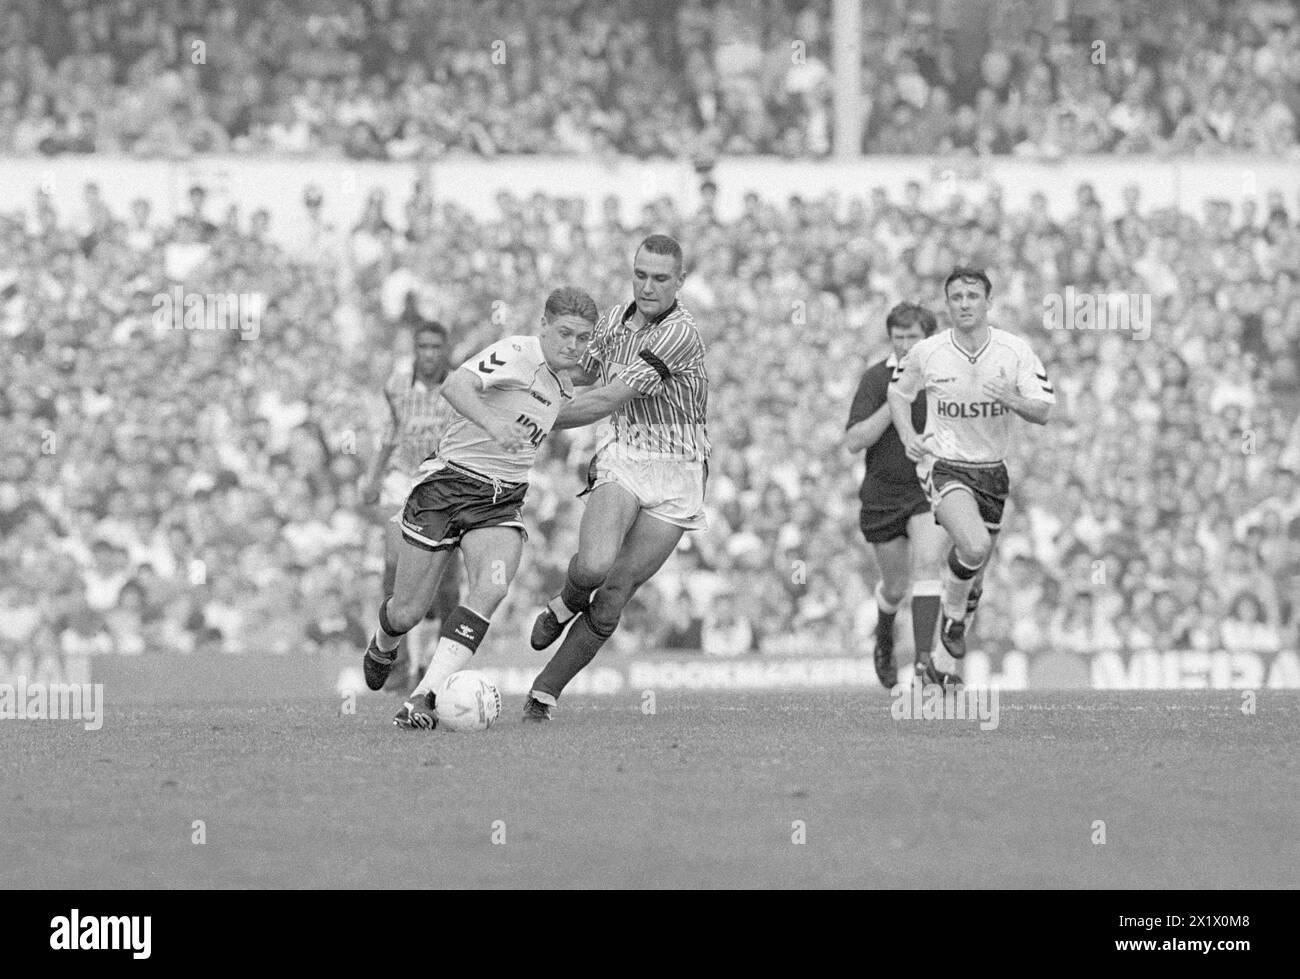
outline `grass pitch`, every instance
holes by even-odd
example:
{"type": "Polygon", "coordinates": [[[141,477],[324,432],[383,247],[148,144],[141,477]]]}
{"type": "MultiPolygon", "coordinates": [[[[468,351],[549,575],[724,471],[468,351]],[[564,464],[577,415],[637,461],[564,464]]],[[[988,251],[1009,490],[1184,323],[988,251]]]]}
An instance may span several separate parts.
{"type": "Polygon", "coordinates": [[[659,693],[653,716],[642,713],[640,696],[567,699],[549,725],[522,726],[518,698],[508,698],[499,725],[482,735],[398,731],[389,722],[400,701],[384,694],[358,698],[356,715],[340,713],[338,700],[111,706],[98,733],[72,720],[0,722],[0,885],[8,887],[248,888],[267,887],[997,887],[1242,888],[1299,886],[1300,774],[1293,748],[1300,721],[1300,693],[1260,690],[1255,714],[1243,714],[1240,691],[1001,693],[999,727],[983,732],[977,721],[893,720],[885,690],[740,694],[659,693]]]}

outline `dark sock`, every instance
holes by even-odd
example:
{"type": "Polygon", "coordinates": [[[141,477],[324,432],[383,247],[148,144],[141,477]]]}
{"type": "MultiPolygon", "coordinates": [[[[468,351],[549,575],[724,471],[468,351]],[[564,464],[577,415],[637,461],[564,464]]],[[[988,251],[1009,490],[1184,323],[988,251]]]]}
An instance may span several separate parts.
{"type": "Polygon", "coordinates": [[[386,597],[379,608],[379,628],[375,635],[376,644],[381,652],[392,654],[395,660],[398,653],[398,647],[401,640],[408,630],[398,631],[394,629],[388,618],[386,607],[390,599],[386,597]]]}
{"type": "Polygon", "coordinates": [[[876,628],[877,634],[887,636],[892,638],[894,625],[897,612],[888,612],[878,609],[878,620],[876,628]]]}
{"type": "Polygon", "coordinates": [[[472,654],[476,652],[491,622],[478,613],[462,605],[458,605],[447,617],[441,628],[440,637],[448,639],[464,647],[472,654]]]}
{"type": "Polygon", "coordinates": [[[913,631],[916,653],[916,662],[921,663],[928,662],[933,649],[934,636],[941,606],[941,584],[937,581],[916,582],[913,591],[912,606],[913,631]]]}
{"type": "Polygon", "coordinates": [[[613,630],[603,635],[597,633],[586,615],[582,615],[576,620],[559,648],[532,684],[532,691],[544,693],[555,699],[559,697],[564,688],[594,657],[613,630]]]}
{"type": "Polygon", "coordinates": [[[600,585],[600,581],[591,582],[579,580],[575,573],[576,555],[569,562],[563,587],[559,597],[559,603],[553,600],[549,606],[559,621],[566,622],[571,617],[587,610],[589,606],[592,593],[600,585]]]}

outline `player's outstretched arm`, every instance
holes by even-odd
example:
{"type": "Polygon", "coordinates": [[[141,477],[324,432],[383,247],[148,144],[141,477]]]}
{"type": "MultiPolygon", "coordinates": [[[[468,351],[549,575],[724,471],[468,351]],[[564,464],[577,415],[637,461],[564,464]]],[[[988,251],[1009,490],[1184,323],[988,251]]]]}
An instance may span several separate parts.
{"type": "Polygon", "coordinates": [[[500,415],[484,402],[481,395],[483,384],[481,377],[470,369],[462,367],[451,373],[441,387],[441,394],[456,411],[488,433],[502,448],[509,452],[519,451],[528,440],[529,433],[523,426],[500,415]]]}
{"type": "Polygon", "coordinates": [[[888,403],[882,405],[870,415],[847,429],[843,439],[843,444],[849,453],[856,454],[873,447],[892,423],[892,417],[888,403]]]}
{"type": "Polygon", "coordinates": [[[566,429],[585,426],[605,417],[639,396],[639,392],[620,378],[615,378],[609,384],[584,392],[562,407],[553,426],[554,429],[566,429]]]}

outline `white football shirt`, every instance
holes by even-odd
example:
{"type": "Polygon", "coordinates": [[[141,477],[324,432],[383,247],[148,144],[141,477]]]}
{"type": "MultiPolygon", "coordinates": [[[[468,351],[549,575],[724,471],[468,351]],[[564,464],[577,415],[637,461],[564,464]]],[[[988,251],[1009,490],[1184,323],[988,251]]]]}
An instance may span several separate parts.
{"type": "Polygon", "coordinates": [[[927,394],[926,447],[941,460],[970,463],[993,463],[1005,460],[1015,413],[984,394],[984,383],[1001,377],[1012,381],[1018,395],[1055,405],[1055,394],[1042,363],[1023,339],[1002,329],[990,327],[987,342],[975,354],[968,353],[957,345],[954,332],[949,329],[917,342],[895,368],[890,388],[912,401],[922,389],[927,394]]]}
{"type": "Polygon", "coordinates": [[[562,403],[573,397],[573,388],[568,378],[551,370],[544,357],[539,338],[534,336],[512,336],[501,340],[468,359],[459,369],[472,371],[483,381],[483,402],[507,419],[522,425],[532,433],[529,441],[517,452],[507,453],[484,430],[457,412],[439,443],[436,456],[484,476],[510,483],[521,483],[527,480],[539,446],[554,424],[562,403]]]}

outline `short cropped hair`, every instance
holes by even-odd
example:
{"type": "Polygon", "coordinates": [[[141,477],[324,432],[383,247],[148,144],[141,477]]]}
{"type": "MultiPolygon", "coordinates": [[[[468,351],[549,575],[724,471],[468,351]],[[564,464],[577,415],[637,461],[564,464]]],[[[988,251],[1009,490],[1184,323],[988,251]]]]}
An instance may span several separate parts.
{"type": "Polygon", "coordinates": [[[549,322],[557,317],[567,315],[575,315],[595,325],[599,317],[597,306],[593,298],[585,291],[576,287],[564,286],[556,289],[548,296],[544,309],[544,314],[549,322]]]}
{"type": "Polygon", "coordinates": [[[937,318],[934,313],[918,304],[906,302],[900,302],[889,311],[886,321],[887,334],[897,329],[904,330],[919,324],[925,337],[932,336],[937,330],[937,318]]]}
{"type": "Polygon", "coordinates": [[[684,261],[682,248],[676,240],[670,236],[656,233],[648,236],[641,243],[638,250],[644,250],[652,254],[672,256],[675,260],[679,271],[682,269],[684,261]]]}
{"type": "Polygon", "coordinates": [[[429,332],[433,333],[441,337],[445,343],[448,339],[448,332],[445,326],[437,321],[431,320],[420,319],[415,324],[412,330],[412,336],[417,339],[422,333],[429,332]]]}
{"type": "Polygon", "coordinates": [[[983,283],[986,297],[990,299],[992,290],[991,282],[985,270],[958,266],[951,271],[944,281],[943,294],[946,300],[950,283],[956,281],[972,279],[983,283]]]}

